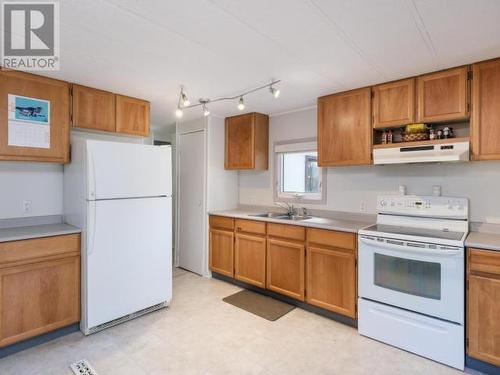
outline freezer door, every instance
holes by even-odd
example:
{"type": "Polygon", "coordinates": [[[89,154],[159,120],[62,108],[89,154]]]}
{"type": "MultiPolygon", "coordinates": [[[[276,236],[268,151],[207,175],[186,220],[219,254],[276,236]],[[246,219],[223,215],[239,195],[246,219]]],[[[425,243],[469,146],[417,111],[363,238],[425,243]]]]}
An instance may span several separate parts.
{"type": "Polygon", "coordinates": [[[172,167],[170,146],[159,146],[125,143],[87,140],[87,169],[88,173],[87,184],[87,200],[124,198],[135,197],[171,196],[172,188],[172,180],[171,171],[172,167]]]}
{"type": "Polygon", "coordinates": [[[170,301],[172,293],[172,255],[171,198],[157,198],[130,199],[95,201],[88,202],[88,220],[87,245],[82,254],[84,261],[83,278],[85,294],[83,299],[84,319],[84,327],[90,328],[165,301],[170,301]]]}

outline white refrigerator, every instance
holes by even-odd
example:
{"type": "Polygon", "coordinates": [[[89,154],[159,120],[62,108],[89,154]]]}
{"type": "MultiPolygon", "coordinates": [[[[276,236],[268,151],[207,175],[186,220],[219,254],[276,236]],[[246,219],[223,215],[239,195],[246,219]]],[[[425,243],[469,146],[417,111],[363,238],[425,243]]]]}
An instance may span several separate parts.
{"type": "Polygon", "coordinates": [[[172,296],[172,204],[171,147],[102,141],[74,138],[71,145],[72,162],[64,167],[64,209],[66,222],[82,228],[81,266],[81,329],[84,334],[89,334],[168,305],[172,296]]]}

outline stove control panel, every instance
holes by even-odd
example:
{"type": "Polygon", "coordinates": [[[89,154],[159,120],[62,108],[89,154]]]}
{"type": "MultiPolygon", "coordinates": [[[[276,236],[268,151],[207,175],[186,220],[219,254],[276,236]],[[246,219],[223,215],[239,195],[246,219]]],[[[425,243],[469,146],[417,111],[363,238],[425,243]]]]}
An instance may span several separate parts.
{"type": "Polygon", "coordinates": [[[377,206],[378,213],[411,216],[421,216],[441,218],[468,219],[468,198],[456,197],[401,195],[387,195],[378,197],[377,206]]]}

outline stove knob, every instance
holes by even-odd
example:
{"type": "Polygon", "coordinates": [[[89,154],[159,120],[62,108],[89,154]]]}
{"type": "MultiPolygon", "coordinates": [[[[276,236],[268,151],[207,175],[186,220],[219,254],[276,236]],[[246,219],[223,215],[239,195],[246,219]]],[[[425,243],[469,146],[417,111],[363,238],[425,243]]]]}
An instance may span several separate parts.
{"type": "Polygon", "coordinates": [[[387,203],[385,200],[381,200],[380,203],[381,206],[384,207],[388,204],[387,203]]]}

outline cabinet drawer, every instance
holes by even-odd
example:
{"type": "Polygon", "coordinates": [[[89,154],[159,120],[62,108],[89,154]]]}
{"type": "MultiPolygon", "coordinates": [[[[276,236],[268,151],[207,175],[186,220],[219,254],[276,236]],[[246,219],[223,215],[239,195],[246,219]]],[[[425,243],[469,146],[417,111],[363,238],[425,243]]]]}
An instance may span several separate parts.
{"type": "Polygon", "coordinates": [[[500,275],[500,252],[487,250],[480,250],[471,248],[469,251],[469,267],[470,271],[475,272],[480,272],[500,275]]]}
{"type": "Polygon", "coordinates": [[[313,243],[326,246],[337,248],[352,249],[352,250],[356,249],[356,235],[352,233],[342,232],[327,230],[308,228],[307,231],[307,239],[308,243],[313,243]]]}
{"type": "Polygon", "coordinates": [[[80,234],[65,235],[31,239],[0,243],[0,268],[10,267],[10,266],[28,263],[32,263],[43,259],[60,257],[74,254],[79,252],[80,242],[80,234]]]}
{"type": "Polygon", "coordinates": [[[305,228],[303,227],[291,225],[271,223],[268,223],[267,230],[269,236],[285,238],[300,241],[305,241],[305,228]]]}
{"type": "Polygon", "coordinates": [[[211,227],[222,228],[233,230],[234,228],[234,219],[226,217],[218,216],[211,215],[209,218],[209,223],[211,227]]]}
{"type": "Polygon", "coordinates": [[[266,222],[248,220],[236,219],[235,222],[235,226],[237,231],[252,233],[265,235],[266,233],[266,222]]]}

